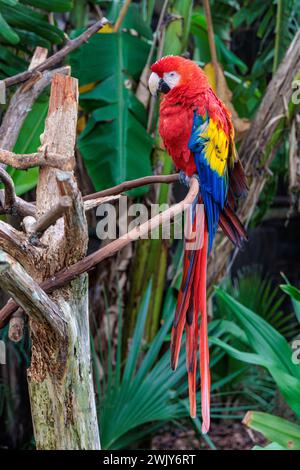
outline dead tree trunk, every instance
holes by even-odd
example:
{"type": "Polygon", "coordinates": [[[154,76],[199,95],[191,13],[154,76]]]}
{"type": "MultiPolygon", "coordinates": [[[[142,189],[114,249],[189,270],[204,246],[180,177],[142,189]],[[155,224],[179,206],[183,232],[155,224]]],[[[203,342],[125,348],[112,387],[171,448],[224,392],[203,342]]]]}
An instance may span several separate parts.
{"type": "Polygon", "coordinates": [[[3,223],[2,229],[6,234],[3,249],[0,253],[0,278],[1,286],[12,295],[29,316],[32,345],[32,356],[28,379],[31,407],[36,445],[38,449],[99,449],[100,445],[91,368],[88,311],[88,281],[87,274],[82,274],[66,286],[56,290],[50,297],[37,285],[61,269],[67,267],[83,258],[86,253],[88,237],[83,201],[73,174],[77,116],[78,90],[77,80],[61,75],[55,75],[52,84],[48,115],[44,133],[41,137],[41,151],[44,155],[44,163],[41,169],[37,186],[36,219],[31,216],[25,217],[24,224],[27,233],[23,234],[3,223]],[[56,154],[59,168],[47,166],[47,154],[56,154]],[[58,163],[60,154],[62,165],[58,163]]]}

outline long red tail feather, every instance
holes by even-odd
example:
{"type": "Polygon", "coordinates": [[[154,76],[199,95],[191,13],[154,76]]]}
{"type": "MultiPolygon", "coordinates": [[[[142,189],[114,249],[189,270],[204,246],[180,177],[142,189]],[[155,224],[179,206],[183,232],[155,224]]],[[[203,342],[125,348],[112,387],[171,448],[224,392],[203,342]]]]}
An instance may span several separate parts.
{"type": "MultiPolygon", "coordinates": [[[[209,355],[207,331],[206,288],[206,275],[208,240],[208,233],[205,223],[203,242],[201,249],[191,250],[186,250],[184,256],[183,278],[178,298],[171,338],[171,363],[173,370],[177,366],[183,332],[186,326],[186,364],[188,376],[190,411],[191,417],[196,417],[196,387],[197,365],[197,353],[199,349],[199,339],[200,341],[200,365],[201,387],[202,419],[203,420],[202,429],[204,433],[208,432],[210,423],[210,384],[209,355]],[[200,320],[200,332],[199,329],[199,318],[200,320]]],[[[200,229],[203,230],[203,223],[200,229]]]]}
{"type": "Polygon", "coordinates": [[[203,248],[201,251],[201,257],[199,262],[200,268],[198,294],[199,292],[199,303],[201,315],[200,330],[200,365],[201,387],[201,397],[202,419],[202,433],[207,433],[210,426],[210,380],[209,357],[208,334],[207,309],[206,288],[207,257],[208,233],[205,229],[204,238],[204,243],[203,248]]]}

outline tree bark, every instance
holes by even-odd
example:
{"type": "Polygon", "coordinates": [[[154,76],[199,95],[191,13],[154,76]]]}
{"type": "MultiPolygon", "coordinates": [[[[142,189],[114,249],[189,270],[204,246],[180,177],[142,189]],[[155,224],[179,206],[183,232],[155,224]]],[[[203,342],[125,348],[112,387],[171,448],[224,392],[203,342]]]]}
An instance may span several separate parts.
{"type": "MultiPolygon", "coordinates": [[[[91,367],[88,308],[88,277],[84,273],[63,289],[55,290],[51,299],[56,303],[63,315],[67,325],[66,337],[62,342],[51,329],[40,322],[30,320],[32,343],[32,358],[28,376],[29,391],[36,444],[38,449],[100,449],[100,444],[91,367]]],[[[73,171],[63,173],[73,190],[67,195],[72,197],[73,203],[71,208],[52,226],[47,229],[41,238],[42,244],[48,247],[42,253],[40,264],[34,275],[41,281],[58,270],[84,257],[86,253],[88,237],[82,197],[78,190],[73,171]],[[76,232],[77,236],[72,238],[67,235],[69,231],[76,232]]],[[[57,74],[53,80],[48,115],[42,141],[42,147],[73,160],[76,134],[78,91],[77,80],[57,74]]],[[[38,219],[59,203],[62,196],[61,171],[46,166],[40,170],[40,176],[37,188],[37,199],[36,206],[38,219]]]]}
{"type": "Polygon", "coordinates": [[[76,80],[68,76],[58,74],[53,77],[48,113],[39,151],[46,156],[54,153],[68,163],[63,172],[59,161],[56,168],[46,164],[40,169],[34,217],[23,221],[27,234],[22,233],[1,221],[0,238],[4,252],[0,250],[0,285],[15,299],[28,315],[32,345],[31,364],[27,374],[35,439],[37,449],[86,449],[93,450],[100,449],[100,443],[91,366],[88,307],[88,275],[84,273],[62,288],[56,290],[49,296],[37,285],[58,271],[79,261],[86,255],[88,239],[87,226],[82,196],[78,189],[72,168],[74,160],[78,98],[78,85],[76,80]],[[31,229],[39,234],[33,244],[31,229]],[[62,209],[62,201],[68,201],[62,209]]]}

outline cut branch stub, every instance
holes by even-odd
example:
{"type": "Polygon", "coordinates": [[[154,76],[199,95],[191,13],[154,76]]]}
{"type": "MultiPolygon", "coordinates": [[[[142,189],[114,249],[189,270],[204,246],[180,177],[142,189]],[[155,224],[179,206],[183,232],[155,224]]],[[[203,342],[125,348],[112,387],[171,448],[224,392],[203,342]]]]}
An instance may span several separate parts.
{"type": "Polygon", "coordinates": [[[31,277],[27,273],[21,265],[13,258],[6,253],[0,250],[0,277],[1,285],[18,303],[26,312],[30,317],[40,323],[49,323],[54,331],[63,339],[65,339],[66,331],[66,324],[61,312],[57,306],[31,277]]]}
{"type": "MultiPolygon", "coordinates": [[[[57,74],[53,78],[52,83],[48,114],[45,125],[45,129],[41,139],[41,151],[49,154],[63,155],[66,162],[74,162],[74,152],[76,135],[77,115],[78,91],[77,80],[73,78],[57,74]]],[[[45,270],[42,265],[39,273],[43,276],[52,275],[59,269],[65,266],[66,256],[74,250],[74,245],[69,243],[66,239],[65,222],[64,218],[59,218],[54,226],[49,227],[47,231],[42,235],[41,240],[42,244],[47,245],[48,249],[44,256],[44,264],[45,270]]],[[[60,203],[62,195],[58,183],[57,179],[59,172],[59,169],[46,166],[40,169],[39,180],[36,193],[37,197],[36,202],[36,218],[38,220],[60,203]]],[[[70,173],[70,178],[74,178],[73,173],[70,173]]]]}
{"type": "Polygon", "coordinates": [[[35,240],[41,237],[46,230],[51,226],[55,224],[60,217],[62,217],[65,212],[72,206],[72,202],[71,198],[67,196],[63,196],[56,205],[52,206],[48,212],[43,215],[34,223],[28,227],[27,232],[30,236],[30,242],[35,245],[35,240]]]}

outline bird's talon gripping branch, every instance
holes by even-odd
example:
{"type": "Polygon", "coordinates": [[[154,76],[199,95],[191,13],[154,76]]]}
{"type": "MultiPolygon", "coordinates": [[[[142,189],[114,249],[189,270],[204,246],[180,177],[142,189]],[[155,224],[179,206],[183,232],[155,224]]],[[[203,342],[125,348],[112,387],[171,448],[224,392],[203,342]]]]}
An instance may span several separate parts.
{"type": "Polygon", "coordinates": [[[180,170],[179,175],[180,183],[186,186],[187,187],[189,187],[190,183],[190,176],[189,178],[183,170],[180,170]]]}

